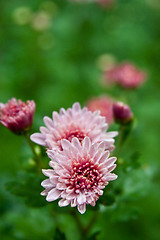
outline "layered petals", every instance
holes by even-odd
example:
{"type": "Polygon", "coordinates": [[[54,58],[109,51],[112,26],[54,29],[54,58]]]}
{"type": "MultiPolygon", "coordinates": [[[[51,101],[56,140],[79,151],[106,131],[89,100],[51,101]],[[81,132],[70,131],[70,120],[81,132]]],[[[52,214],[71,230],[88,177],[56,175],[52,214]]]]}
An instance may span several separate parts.
{"type": "Polygon", "coordinates": [[[35,110],[35,103],[32,99],[32,101],[22,102],[21,100],[17,100],[14,98],[12,98],[12,99],[7,102],[9,103],[4,104],[0,103],[0,123],[16,134],[20,134],[25,132],[29,130],[32,124],[35,110]]]}
{"type": "MultiPolygon", "coordinates": [[[[48,154],[51,159],[50,164],[53,169],[43,170],[44,175],[45,175],[49,178],[45,180],[41,184],[45,189],[41,194],[46,196],[46,200],[50,202],[59,199],[59,206],[63,207],[71,204],[71,207],[77,207],[78,211],[82,214],[86,211],[86,205],[90,204],[90,205],[94,206],[99,197],[99,196],[103,195],[103,190],[108,183],[108,182],[116,179],[118,176],[111,172],[116,166],[115,162],[117,158],[113,157],[109,158],[110,151],[106,151],[105,147],[103,143],[92,143],[89,137],[85,137],[81,144],[78,138],[74,137],[71,141],[65,140],[62,141],[62,151],[54,151],[52,150],[48,151],[48,154]]],[[[76,112],[81,111],[77,107],[76,112]]]]}
{"type": "MultiPolygon", "coordinates": [[[[114,139],[113,139],[117,134],[117,132],[106,132],[108,128],[108,125],[105,118],[100,115],[99,111],[91,112],[85,107],[81,109],[80,103],[74,103],[72,107],[65,110],[61,108],[59,113],[53,111],[53,120],[48,117],[44,117],[44,122],[46,127],[40,127],[40,133],[35,133],[31,135],[31,140],[36,143],[43,146],[47,147],[47,149],[59,150],[63,150],[62,141],[64,139],[67,139],[70,143],[75,136],[81,144],[83,140],[87,135],[89,137],[92,143],[97,142],[105,141],[106,145],[106,149],[113,149],[114,139]]],[[[75,139],[74,145],[78,144],[75,139]]]]}

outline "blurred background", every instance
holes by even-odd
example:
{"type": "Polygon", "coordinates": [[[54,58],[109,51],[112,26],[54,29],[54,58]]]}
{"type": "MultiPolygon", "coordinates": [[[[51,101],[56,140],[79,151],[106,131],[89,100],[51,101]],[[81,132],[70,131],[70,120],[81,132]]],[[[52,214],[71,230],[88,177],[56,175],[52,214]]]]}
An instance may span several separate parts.
{"type": "MultiPolygon", "coordinates": [[[[75,101],[79,101],[83,107],[90,99],[104,95],[108,95],[115,99],[126,102],[131,108],[135,116],[134,128],[120,156],[127,160],[132,155],[132,163],[127,165],[126,173],[115,181],[122,185],[124,195],[120,197],[117,205],[113,204],[104,211],[102,206],[101,215],[94,229],[98,236],[90,239],[103,239],[110,238],[114,240],[119,239],[156,240],[160,239],[160,166],[159,149],[160,113],[159,109],[160,73],[160,0],[120,0],[108,1],[110,4],[91,1],[87,2],[60,0],[49,1],[35,0],[14,0],[10,1],[0,0],[0,102],[6,103],[12,97],[20,98],[24,101],[33,99],[36,103],[36,112],[32,132],[39,131],[39,127],[43,124],[43,115],[51,116],[53,110],[58,111],[60,107],[69,108],[75,101]],[[123,89],[118,86],[104,85],[102,80],[104,68],[113,61],[120,62],[131,62],[146,73],[147,78],[144,84],[135,90],[123,89]],[[134,166],[134,158],[139,157],[138,162],[140,169],[134,166]]],[[[57,221],[48,212],[48,204],[38,209],[35,202],[31,207],[24,203],[23,198],[14,194],[15,188],[12,189],[12,181],[23,182],[24,176],[20,174],[17,178],[17,174],[26,163],[23,159],[28,158],[30,153],[23,137],[17,137],[2,126],[0,126],[0,180],[1,184],[0,191],[0,240],[20,239],[25,240],[47,239],[79,239],[74,221],[66,214],[63,208],[57,221]],[[10,182],[11,193],[6,186],[10,182]]],[[[32,188],[32,181],[28,182],[28,192],[30,197],[27,201],[33,201],[32,188]]],[[[87,214],[80,220],[85,221],[89,216],[87,214]]],[[[118,127],[113,124],[109,129],[114,129],[118,127]]],[[[58,205],[55,201],[52,205],[58,205]]]]}

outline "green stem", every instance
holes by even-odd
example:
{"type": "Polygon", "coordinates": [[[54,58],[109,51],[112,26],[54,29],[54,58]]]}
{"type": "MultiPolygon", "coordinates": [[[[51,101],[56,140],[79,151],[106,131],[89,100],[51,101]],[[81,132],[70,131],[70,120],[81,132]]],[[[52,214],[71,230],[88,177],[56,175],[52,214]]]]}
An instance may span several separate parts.
{"type": "Polygon", "coordinates": [[[86,236],[85,229],[81,221],[80,220],[78,215],[75,209],[72,210],[72,215],[74,218],[78,228],[81,235],[81,239],[84,240],[86,239],[86,236]]]}
{"type": "Polygon", "coordinates": [[[90,221],[85,229],[86,236],[87,234],[88,236],[92,228],[96,222],[98,218],[98,213],[99,212],[95,211],[90,221]]]}
{"type": "Polygon", "coordinates": [[[122,138],[123,140],[123,136],[124,132],[123,134],[124,126],[122,125],[120,125],[119,130],[118,143],[117,141],[116,153],[117,157],[119,157],[121,148],[123,144],[122,138]]]}
{"type": "Polygon", "coordinates": [[[116,150],[116,154],[119,158],[120,152],[121,150],[131,131],[132,127],[132,125],[134,124],[130,123],[125,125],[120,125],[119,130],[119,136],[117,145],[116,150]]]}
{"type": "Polygon", "coordinates": [[[30,137],[28,133],[25,133],[24,135],[28,144],[29,145],[34,157],[35,162],[38,168],[39,170],[40,168],[40,170],[44,167],[42,162],[41,159],[40,155],[36,153],[38,152],[35,151],[35,149],[34,145],[30,139],[30,137]]]}
{"type": "Polygon", "coordinates": [[[91,219],[86,227],[83,226],[82,222],[81,222],[77,213],[75,209],[73,209],[72,214],[74,218],[76,223],[77,223],[77,226],[81,235],[81,239],[83,240],[87,239],[90,232],[96,221],[98,217],[98,215],[97,211],[94,213],[91,219]]]}

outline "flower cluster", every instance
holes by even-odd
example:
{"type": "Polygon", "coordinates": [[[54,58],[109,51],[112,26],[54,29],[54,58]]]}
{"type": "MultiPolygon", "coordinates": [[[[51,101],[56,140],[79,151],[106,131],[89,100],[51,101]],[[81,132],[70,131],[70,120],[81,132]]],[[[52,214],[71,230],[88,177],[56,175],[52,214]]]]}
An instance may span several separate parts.
{"type": "Polygon", "coordinates": [[[115,162],[117,158],[113,157],[109,158],[110,152],[114,147],[114,138],[117,134],[117,132],[107,132],[108,126],[105,117],[102,117],[98,111],[93,112],[89,111],[87,107],[81,108],[79,103],[75,103],[72,108],[66,110],[62,108],[59,113],[53,111],[53,119],[44,116],[44,122],[47,127],[40,127],[41,133],[36,133],[31,136],[31,140],[46,147],[49,158],[51,159],[50,164],[51,169],[43,170],[43,174],[49,178],[42,182],[42,186],[46,189],[41,194],[45,196],[47,201],[53,201],[62,198],[59,202],[59,206],[66,206],[71,204],[71,208],[77,206],[79,212],[82,214],[86,211],[86,203],[94,206],[100,195],[102,195],[105,187],[111,180],[115,180],[118,176],[112,173],[116,166],[115,162]]]}
{"type": "Polygon", "coordinates": [[[145,80],[146,78],[146,74],[142,71],[136,68],[133,64],[127,62],[125,63],[119,64],[106,71],[104,74],[104,78],[109,84],[114,83],[116,83],[122,87],[128,89],[136,88],[140,86],[145,80]]]}

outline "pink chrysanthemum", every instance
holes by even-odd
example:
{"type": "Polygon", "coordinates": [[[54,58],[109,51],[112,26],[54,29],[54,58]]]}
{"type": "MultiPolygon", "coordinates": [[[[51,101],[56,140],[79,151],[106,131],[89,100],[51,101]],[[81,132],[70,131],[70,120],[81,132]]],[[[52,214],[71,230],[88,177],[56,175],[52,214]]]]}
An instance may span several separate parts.
{"type": "Polygon", "coordinates": [[[110,172],[115,169],[116,165],[115,163],[116,159],[115,157],[108,158],[109,156],[109,151],[105,151],[105,146],[104,142],[91,144],[90,138],[86,137],[81,144],[78,138],[73,138],[71,142],[67,140],[62,140],[62,145],[63,151],[57,151],[49,150],[48,154],[52,161],[50,161],[50,166],[54,169],[42,170],[43,174],[50,178],[43,181],[42,185],[45,189],[40,195],[47,196],[46,200],[50,202],[58,199],[62,198],[59,202],[59,206],[63,207],[71,204],[71,208],[77,206],[79,212],[82,214],[86,211],[86,203],[94,206],[100,195],[103,195],[103,190],[110,180],[115,180],[118,176],[110,172]]]}
{"type": "Polygon", "coordinates": [[[72,108],[65,110],[61,107],[59,115],[55,110],[53,113],[53,120],[48,117],[44,117],[44,122],[47,127],[40,127],[41,133],[36,133],[31,136],[31,140],[38,144],[45,146],[49,149],[62,150],[61,141],[63,138],[71,142],[73,137],[77,137],[81,143],[87,135],[91,140],[91,142],[98,142],[105,141],[106,145],[106,149],[112,149],[113,147],[114,141],[113,137],[117,136],[117,132],[110,132],[106,133],[107,128],[108,130],[108,125],[105,120],[105,117],[100,116],[99,112],[97,111],[93,113],[85,107],[82,110],[79,103],[75,103],[72,108]]]}
{"type": "Polygon", "coordinates": [[[113,83],[117,83],[118,84],[124,88],[129,88],[127,89],[139,87],[145,80],[146,78],[146,74],[142,71],[136,68],[133,64],[129,63],[126,62],[113,67],[112,69],[106,71],[104,77],[109,84],[113,83]]]}
{"type": "Polygon", "coordinates": [[[113,122],[113,112],[112,108],[113,104],[113,100],[110,97],[106,96],[101,96],[103,97],[95,98],[94,98],[89,101],[88,101],[87,105],[88,109],[92,111],[93,112],[97,110],[99,110],[102,117],[103,115],[106,119],[106,121],[109,125],[110,124],[113,122]]]}
{"type": "Polygon", "coordinates": [[[9,129],[13,132],[17,134],[23,133],[28,130],[31,126],[33,121],[33,118],[35,110],[35,103],[32,99],[32,101],[22,102],[21,100],[17,100],[14,98],[13,98],[6,103],[7,104],[0,103],[0,123],[9,129]]]}

